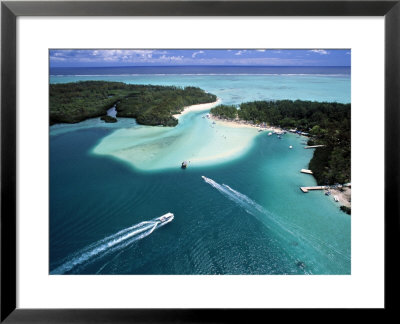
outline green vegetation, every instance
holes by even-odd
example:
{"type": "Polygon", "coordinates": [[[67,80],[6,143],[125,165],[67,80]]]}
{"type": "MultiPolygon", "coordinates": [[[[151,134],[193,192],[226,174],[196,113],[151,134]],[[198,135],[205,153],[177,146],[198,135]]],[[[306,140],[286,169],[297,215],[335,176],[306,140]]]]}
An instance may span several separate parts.
{"type": "Polygon", "coordinates": [[[205,92],[199,88],[193,87],[187,87],[183,89],[175,87],[151,86],[145,86],[145,88],[138,89],[122,100],[117,105],[118,116],[125,117],[135,117],[138,123],[148,125],[153,125],[176,126],[179,122],[171,115],[180,113],[185,106],[216,101],[216,96],[205,92]]]}
{"type": "Polygon", "coordinates": [[[235,106],[231,105],[218,105],[210,110],[210,113],[215,116],[226,119],[235,119],[237,116],[237,109],[235,106]]]}
{"type": "Polygon", "coordinates": [[[172,115],[181,112],[185,106],[196,104],[207,103],[216,101],[216,96],[196,87],[188,87],[182,88],[170,86],[131,85],[120,82],[92,81],[79,82],[60,84],[51,84],[49,89],[50,95],[50,125],[57,123],[74,123],[82,121],[89,118],[104,116],[109,108],[116,104],[116,109],[119,117],[127,117],[136,118],[138,123],[148,125],[154,125],[175,126],[179,122],[172,115]]]}
{"type": "Polygon", "coordinates": [[[340,206],[340,209],[344,212],[350,215],[351,215],[351,208],[346,206],[340,206]]]}
{"type": "MultiPolygon", "coordinates": [[[[242,103],[237,111],[237,115],[239,119],[259,123],[263,123],[288,129],[295,129],[310,135],[308,145],[324,145],[326,146],[315,149],[314,155],[310,162],[309,167],[312,171],[319,185],[326,185],[350,182],[351,132],[351,104],[345,104],[322,102],[280,100],[278,101],[258,101],[242,103]]],[[[232,110],[227,108],[216,110],[215,108],[211,111],[214,115],[222,117],[232,110]]],[[[229,115],[231,119],[237,116],[229,115]]]]}
{"type": "Polygon", "coordinates": [[[117,119],[111,116],[105,115],[106,116],[101,116],[103,117],[99,118],[107,123],[113,123],[117,122],[117,119]]]}

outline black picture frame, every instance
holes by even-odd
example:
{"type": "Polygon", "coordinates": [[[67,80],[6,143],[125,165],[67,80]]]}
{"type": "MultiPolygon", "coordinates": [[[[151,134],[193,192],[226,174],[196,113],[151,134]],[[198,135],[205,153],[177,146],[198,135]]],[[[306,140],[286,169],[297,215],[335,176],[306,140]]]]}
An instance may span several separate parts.
{"type": "Polygon", "coordinates": [[[5,1],[1,3],[1,242],[1,322],[12,323],[78,323],[97,322],[108,323],[147,322],[236,322],[243,315],[255,318],[266,310],[232,310],[146,309],[16,309],[16,194],[17,186],[16,161],[16,112],[16,19],[20,16],[385,16],[385,190],[385,310],[396,310],[394,291],[398,285],[398,275],[392,266],[393,256],[398,254],[396,247],[399,243],[399,162],[400,148],[399,144],[400,106],[400,0],[390,1],[262,1],[121,1],[5,1]]]}

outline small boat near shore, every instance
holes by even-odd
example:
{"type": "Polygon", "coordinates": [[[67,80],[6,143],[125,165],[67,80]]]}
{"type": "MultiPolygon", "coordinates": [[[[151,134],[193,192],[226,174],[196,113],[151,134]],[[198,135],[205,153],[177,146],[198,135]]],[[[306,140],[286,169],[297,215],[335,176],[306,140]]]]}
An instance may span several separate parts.
{"type": "Polygon", "coordinates": [[[181,165],[182,170],[183,169],[186,169],[188,164],[187,161],[183,161],[181,165]]]}

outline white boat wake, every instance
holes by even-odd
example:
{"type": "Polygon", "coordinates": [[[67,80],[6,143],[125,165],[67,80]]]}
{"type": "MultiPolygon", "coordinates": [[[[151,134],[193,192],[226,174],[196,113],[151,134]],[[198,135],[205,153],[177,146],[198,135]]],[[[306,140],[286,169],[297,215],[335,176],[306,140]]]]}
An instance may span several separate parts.
{"type": "Polygon", "coordinates": [[[87,265],[105,256],[123,249],[129,246],[133,243],[148,236],[153,233],[156,229],[161,227],[172,221],[174,217],[173,213],[168,213],[160,217],[148,221],[144,221],[140,223],[124,229],[114,234],[104,238],[86,247],[70,256],[59,266],[50,272],[50,274],[64,274],[73,270],[77,267],[87,265]]]}
{"type": "Polygon", "coordinates": [[[216,189],[227,198],[234,202],[242,208],[249,214],[254,216],[270,230],[288,243],[293,242],[297,245],[299,241],[307,245],[320,254],[326,256],[331,259],[340,259],[350,263],[350,257],[345,253],[314,235],[307,233],[300,227],[279,218],[245,195],[233,189],[229,186],[225,184],[220,184],[209,178],[202,176],[204,181],[216,189]]]}

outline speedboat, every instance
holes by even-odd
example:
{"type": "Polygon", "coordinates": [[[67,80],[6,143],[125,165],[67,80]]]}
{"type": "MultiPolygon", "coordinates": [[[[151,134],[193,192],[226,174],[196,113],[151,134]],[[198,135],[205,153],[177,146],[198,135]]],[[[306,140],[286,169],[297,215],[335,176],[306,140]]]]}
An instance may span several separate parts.
{"type": "Polygon", "coordinates": [[[174,214],[169,212],[169,213],[163,215],[157,218],[156,217],[156,221],[160,221],[162,223],[166,223],[172,221],[174,218],[174,214]]]}

